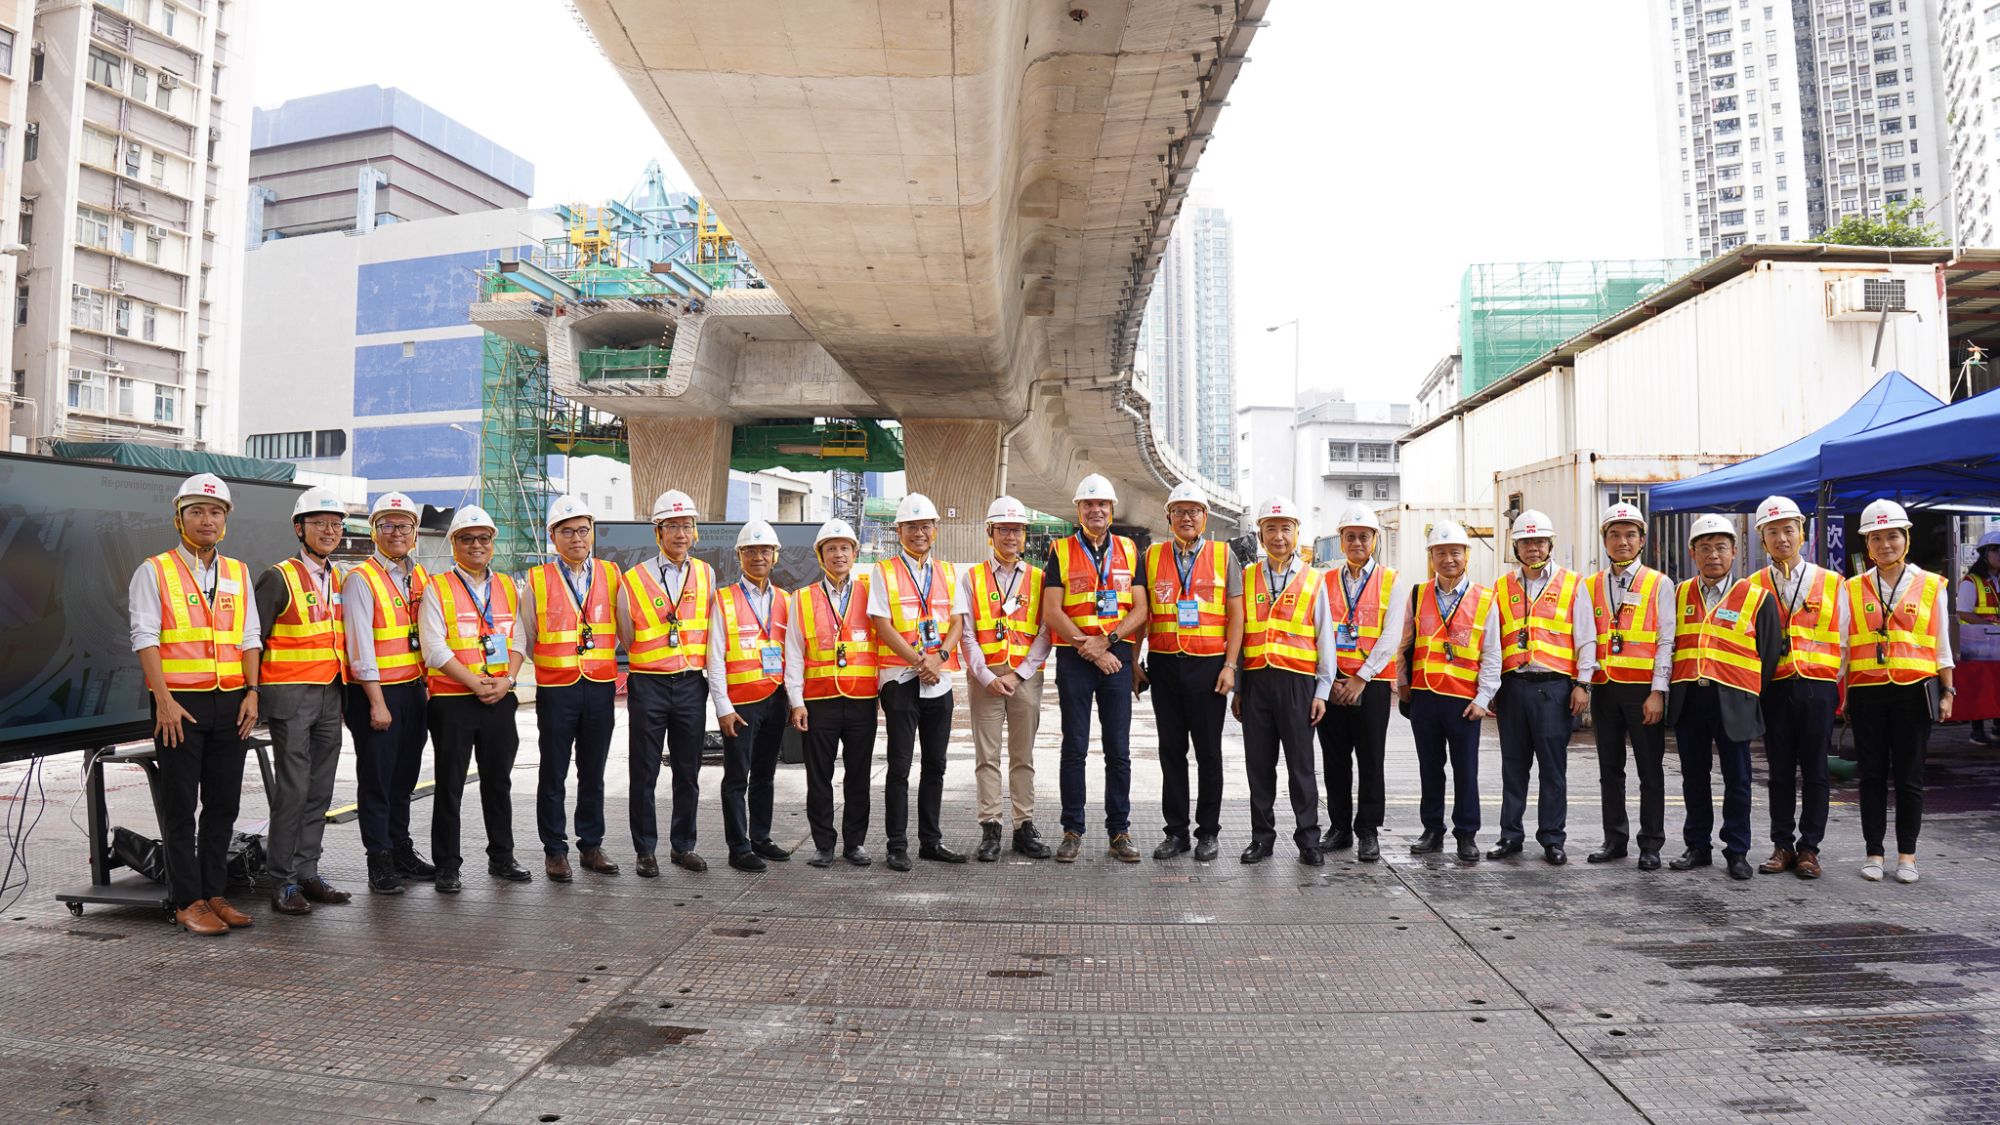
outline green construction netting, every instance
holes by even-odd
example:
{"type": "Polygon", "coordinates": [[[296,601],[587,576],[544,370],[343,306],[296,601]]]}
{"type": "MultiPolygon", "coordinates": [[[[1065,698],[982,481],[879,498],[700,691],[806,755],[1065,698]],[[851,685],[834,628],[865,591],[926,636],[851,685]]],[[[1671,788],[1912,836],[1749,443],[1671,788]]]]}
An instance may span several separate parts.
{"type": "Polygon", "coordinates": [[[1462,394],[1470,395],[1504,377],[1608,317],[1622,311],[1701,263],[1695,259],[1618,261],[1553,261],[1475,264],[1462,277],[1459,307],[1462,394]]]}
{"type": "Polygon", "coordinates": [[[285,462],[127,442],[94,443],[90,442],[58,441],[53,444],[52,453],[58,457],[164,470],[191,475],[205,471],[230,478],[289,483],[295,480],[296,465],[285,462]]]}
{"type": "Polygon", "coordinates": [[[659,346],[644,346],[631,348],[604,347],[585,350],[578,355],[581,380],[587,382],[606,380],[660,379],[667,376],[672,353],[670,348],[659,346]]]}
{"type": "Polygon", "coordinates": [[[904,468],[904,453],[900,434],[883,427],[879,422],[864,419],[857,422],[784,421],[740,425],[734,428],[730,468],[749,473],[777,467],[802,472],[845,470],[859,472],[895,472],[904,468]]]}

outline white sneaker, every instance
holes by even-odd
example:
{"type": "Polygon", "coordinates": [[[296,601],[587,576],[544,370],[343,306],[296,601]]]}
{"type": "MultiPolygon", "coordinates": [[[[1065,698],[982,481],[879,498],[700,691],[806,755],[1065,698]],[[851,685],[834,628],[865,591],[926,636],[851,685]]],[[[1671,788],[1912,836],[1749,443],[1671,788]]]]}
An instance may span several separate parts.
{"type": "Polygon", "coordinates": [[[1896,868],[1895,877],[1898,882],[1904,884],[1914,884],[1920,879],[1915,863],[1911,861],[1900,861],[1896,868]]]}
{"type": "Polygon", "coordinates": [[[1881,859],[1870,857],[1861,869],[1861,874],[1864,879],[1870,881],[1881,881],[1884,875],[1884,868],[1881,859]]]}

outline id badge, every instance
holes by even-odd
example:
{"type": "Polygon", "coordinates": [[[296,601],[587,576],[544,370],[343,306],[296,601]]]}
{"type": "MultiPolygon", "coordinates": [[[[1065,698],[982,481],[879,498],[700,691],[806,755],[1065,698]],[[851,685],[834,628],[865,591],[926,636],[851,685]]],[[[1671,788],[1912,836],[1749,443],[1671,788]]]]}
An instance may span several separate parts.
{"type": "Polygon", "coordinates": [[[1351,652],[1358,650],[1358,631],[1354,625],[1347,623],[1343,623],[1336,626],[1335,633],[1335,645],[1338,650],[1351,652]]]}
{"type": "Polygon", "coordinates": [[[1740,612],[1732,609],[1719,609],[1715,615],[1717,620],[1724,623],[1733,624],[1739,620],[1740,616],[1740,612]]]}
{"type": "Polygon", "coordinates": [[[330,604],[337,607],[342,604],[342,594],[336,590],[330,594],[330,604]]]}
{"type": "Polygon", "coordinates": [[[768,676],[781,675],[783,670],[783,658],[781,649],[773,645],[766,645],[761,647],[760,652],[762,673],[768,676]]]}
{"type": "Polygon", "coordinates": [[[1102,618],[1115,618],[1119,615],[1118,596],[1117,591],[1109,590],[1102,590],[1097,592],[1097,617],[1102,618]]]}
{"type": "Polygon", "coordinates": [[[1004,602],[1002,612],[1005,617],[1013,617],[1025,604],[1023,599],[1017,595],[1008,599],[1004,602]]]}
{"type": "Polygon", "coordinates": [[[505,664],[506,638],[498,633],[485,635],[481,638],[484,651],[484,658],[487,665],[491,666],[505,664]]]}
{"type": "Polygon", "coordinates": [[[1191,628],[1198,627],[1200,623],[1199,614],[1199,603],[1193,599],[1182,599],[1177,601],[1177,623],[1179,628],[1191,628]]]}
{"type": "Polygon", "coordinates": [[[941,647],[940,639],[936,620],[926,619],[920,623],[920,637],[923,649],[934,650],[941,647]]]}

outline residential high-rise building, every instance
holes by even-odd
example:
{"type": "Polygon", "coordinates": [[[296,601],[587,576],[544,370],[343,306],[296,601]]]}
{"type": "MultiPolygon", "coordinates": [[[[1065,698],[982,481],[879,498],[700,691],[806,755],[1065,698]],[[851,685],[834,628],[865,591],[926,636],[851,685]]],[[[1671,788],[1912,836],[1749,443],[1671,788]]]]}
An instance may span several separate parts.
{"type": "Polygon", "coordinates": [[[1952,200],[1957,242],[1978,246],[1993,246],[2000,226],[2000,131],[2000,82],[1994,82],[1992,73],[2000,64],[2000,5],[1987,0],[1939,0],[1940,32],[1947,100],[1950,110],[1952,200]]]}
{"type": "MultiPolygon", "coordinates": [[[[12,339],[26,312],[22,305],[25,254],[19,249],[32,235],[32,216],[21,214],[20,191],[23,151],[31,139],[26,131],[34,4],[31,0],[0,0],[0,252],[0,291],[14,295],[13,315],[0,320],[0,342],[8,355],[13,356],[12,339]]],[[[17,361],[0,390],[0,423],[9,439],[6,448],[24,451],[40,404],[29,392],[25,369],[17,361]]]]}
{"type": "Polygon", "coordinates": [[[1224,209],[1199,202],[1185,210],[1172,232],[1150,294],[1139,347],[1153,399],[1153,431],[1198,472],[1223,488],[1235,480],[1236,416],[1232,230],[1224,209]]]}
{"type": "Polygon", "coordinates": [[[1196,450],[1192,437],[1192,406],[1195,322],[1193,256],[1190,246],[1192,223],[1176,222],[1155,277],[1142,324],[1138,353],[1143,359],[1152,399],[1152,425],[1155,436],[1181,455],[1187,463],[1194,466],[1196,450]]]}
{"type": "Polygon", "coordinates": [[[122,440],[234,452],[247,145],[246,5],[225,0],[100,0],[35,5],[31,34],[11,27],[11,86],[27,85],[23,120],[7,139],[7,197],[0,201],[10,232],[7,249],[18,256],[11,352],[15,391],[8,424],[12,444],[37,448],[46,440],[122,440]]]}
{"type": "Polygon", "coordinates": [[[1669,250],[1708,258],[1747,242],[1804,240],[1853,215],[1881,216],[1886,205],[1921,198],[1932,206],[1927,217],[1950,231],[1952,222],[1945,178],[1946,109],[1935,18],[1931,0],[1656,0],[1653,35],[1659,131],[1665,151],[1663,201],[1669,250]]]}

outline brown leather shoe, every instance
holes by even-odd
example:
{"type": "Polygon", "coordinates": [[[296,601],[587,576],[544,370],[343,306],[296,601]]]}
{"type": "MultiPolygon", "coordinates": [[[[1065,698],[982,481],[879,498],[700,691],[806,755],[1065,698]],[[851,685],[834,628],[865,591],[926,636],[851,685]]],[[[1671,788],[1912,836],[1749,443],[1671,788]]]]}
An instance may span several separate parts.
{"type": "Polygon", "coordinates": [[[222,896],[215,896],[206,901],[212,913],[230,928],[246,928],[254,925],[254,919],[233,907],[222,896]]]}
{"type": "Polygon", "coordinates": [[[1054,857],[1057,862],[1068,863],[1075,862],[1079,856],[1082,839],[1082,835],[1078,833],[1065,831],[1063,839],[1057,849],[1054,857]]]}
{"type": "Polygon", "coordinates": [[[636,875],[645,878],[654,878],[659,876],[659,866],[656,856],[652,853],[642,853],[637,856],[635,864],[636,875]]]}
{"type": "Polygon", "coordinates": [[[603,875],[617,875],[620,871],[619,865],[609,860],[600,846],[592,848],[581,848],[579,852],[579,864],[586,870],[603,875]]]}
{"type": "Polygon", "coordinates": [[[670,860],[673,865],[695,873],[705,872],[707,868],[706,861],[695,852],[670,851],[670,860]]]}
{"type": "Polygon", "coordinates": [[[189,906],[175,912],[176,923],[185,932],[199,936],[218,936],[228,932],[229,926],[213,912],[207,900],[198,900],[189,906]]]}
{"type": "Polygon", "coordinates": [[[1113,836],[1109,842],[1108,852],[1111,857],[1127,863],[1138,863],[1141,857],[1139,849],[1135,846],[1128,833],[1120,833],[1113,836]]]}
{"type": "Polygon", "coordinates": [[[304,896],[301,885],[296,883],[287,883],[274,890],[272,897],[272,908],[279,913],[289,915],[305,915],[312,913],[312,905],[304,896]]]}
{"type": "Polygon", "coordinates": [[[548,879],[554,882],[567,883],[572,882],[572,870],[566,853],[545,853],[545,873],[548,879]]]}
{"type": "Polygon", "coordinates": [[[1796,854],[1796,859],[1793,870],[1800,879],[1818,879],[1823,872],[1816,852],[1809,850],[1802,850],[1796,854]]]}
{"type": "Polygon", "coordinates": [[[305,898],[314,903],[329,904],[345,904],[352,901],[352,893],[337,889],[322,877],[317,875],[300,880],[299,886],[305,898]]]}
{"type": "Polygon", "coordinates": [[[1759,868],[1760,873],[1769,874],[1776,874],[1791,870],[1798,857],[1793,851],[1781,846],[1775,848],[1771,856],[1759,868]]]}

